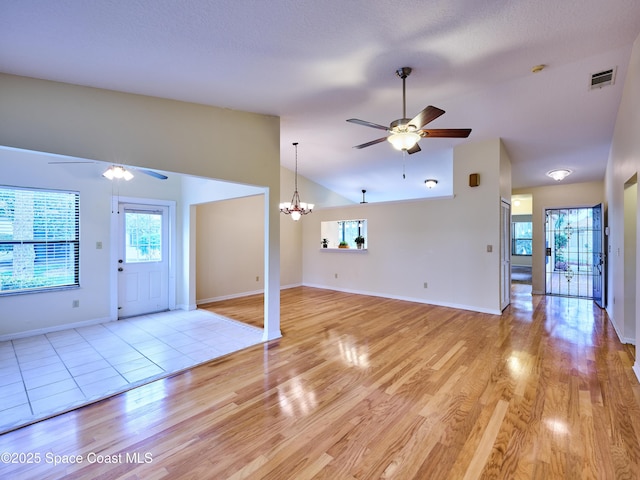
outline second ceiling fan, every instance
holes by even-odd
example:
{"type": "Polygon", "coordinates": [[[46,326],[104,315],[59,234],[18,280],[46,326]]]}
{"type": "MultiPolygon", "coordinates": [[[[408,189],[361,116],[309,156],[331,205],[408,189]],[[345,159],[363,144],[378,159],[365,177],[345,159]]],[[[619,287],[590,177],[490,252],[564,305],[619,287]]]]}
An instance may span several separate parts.
{"type": "Polygon", "coordinates": [[[380,143],[387,139],[396,149],[412,154],[421,151],[418,141],[422,138],[429,137],[452,138],[467,138],[471,132],[471,129],[424,129],[426,125],[446,112],[434,106],[427,106],[417,115],[411,119],[406,118],[406,88],[405,81],[412,71],[411,67],[403,67],[396,70],[397,76],[401,78],[403,83],[403,118],[392,121],[389,127],[354,118],[346,120],[352,123],[387,131],[390,135],[352,147],[359,149],[380,143]]]}

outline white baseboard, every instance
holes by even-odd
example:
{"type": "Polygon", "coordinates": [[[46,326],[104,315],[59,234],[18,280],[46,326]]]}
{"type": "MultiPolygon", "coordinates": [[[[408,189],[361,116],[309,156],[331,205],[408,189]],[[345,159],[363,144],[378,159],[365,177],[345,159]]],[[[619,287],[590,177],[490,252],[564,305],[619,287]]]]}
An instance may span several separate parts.
{"type": "Polygon", "coordinates": [[[613,318],[609,315],[609,320],[614,329],[615,332],[620,342],[624,344],[630,344],[635,345],[635,338],[628,338],[621,334],[616,323],[613,318]]]}
{"type": "Polygon", "coordinates": [[[177,304],[176,306],[176,310],[177,309],[185,311],[191,311],[197,309],[197,304],[177,304]]]}
{"type": "Polygon", "coordinates": [[[95,325],[98,324],[110,322],[116,320],[106,317],[100,318],[58,325],[37,329],[0,335],[0,342],[33,336],[41,335],[58,331],[95,325]]]}
{"type": "MultiPolygon", "coordinates": [[[[196,304],[198,305],[231,299],[244,297],[254,295],[260,294],[264,294],[264,288],[259,290],[251,291],[214,297],[204,299],[200,299],[196,300],[196,304]]],[[[298,287],[303,285],[300,283],[296,283],[298,284],[281,285],[279,290],[283,290],[298,287]]]]}
{"type": "Polygon", "coordinates": [[[501,315],[502,311],[498,309],[488,309],[480,307],[452,303],[427,300],[420,298],[392,295],[375,292],[364,291],[349,289],[343,289],[322,285],[305,283],[304,286],[355,294],[379,297],[399,300],[411,302],[445,307],[496,315],[501,315]]]}

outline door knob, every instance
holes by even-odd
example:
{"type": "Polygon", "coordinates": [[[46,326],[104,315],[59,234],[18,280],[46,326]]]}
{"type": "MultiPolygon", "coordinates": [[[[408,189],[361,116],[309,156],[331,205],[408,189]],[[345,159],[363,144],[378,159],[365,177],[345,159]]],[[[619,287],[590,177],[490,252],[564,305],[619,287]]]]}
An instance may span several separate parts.
{"type": "Polygon", "coordinates": [[[122,266],[121,268],[120,266],[118,269],[119,272],[122,272],[123,270],[122,266]]]}

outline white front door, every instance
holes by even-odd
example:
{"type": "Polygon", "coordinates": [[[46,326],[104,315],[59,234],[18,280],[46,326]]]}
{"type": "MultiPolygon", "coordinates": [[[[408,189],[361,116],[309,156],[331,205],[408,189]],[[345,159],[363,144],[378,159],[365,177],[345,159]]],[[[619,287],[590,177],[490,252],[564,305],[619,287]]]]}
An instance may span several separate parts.
{"type": "Polygon", "coordinates": [[[168,310],[169,306],[169,235],[168,206],[121,203],[119,207],[119,231],[118,280],[118,318],[121,318],[168,310]]]}

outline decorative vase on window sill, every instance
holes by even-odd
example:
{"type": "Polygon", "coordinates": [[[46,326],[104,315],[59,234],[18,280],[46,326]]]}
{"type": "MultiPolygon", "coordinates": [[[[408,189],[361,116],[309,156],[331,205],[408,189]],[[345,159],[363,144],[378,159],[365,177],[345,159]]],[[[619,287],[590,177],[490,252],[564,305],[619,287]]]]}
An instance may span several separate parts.
{"type": "Polygon", "coordinates": [[[349,247],[348,243],[344,241],[341,241],[339,244],[338,248],[343,248],[344,250],[344,248],[348,249],[349,247]]]}
{"type": "Polygon", "coordinates": [[[329,242],[327,238],[323,238],[321,242],[322,246],[322,248],[328,248],[328,244],[329,242]]]}
{"type": "Polygon", "coordinates": [[[358,249],[362,249],[364,247],[365,239],[363,236],[359,236],[355,238],[355,242],[357,246],[358,249]]]}

